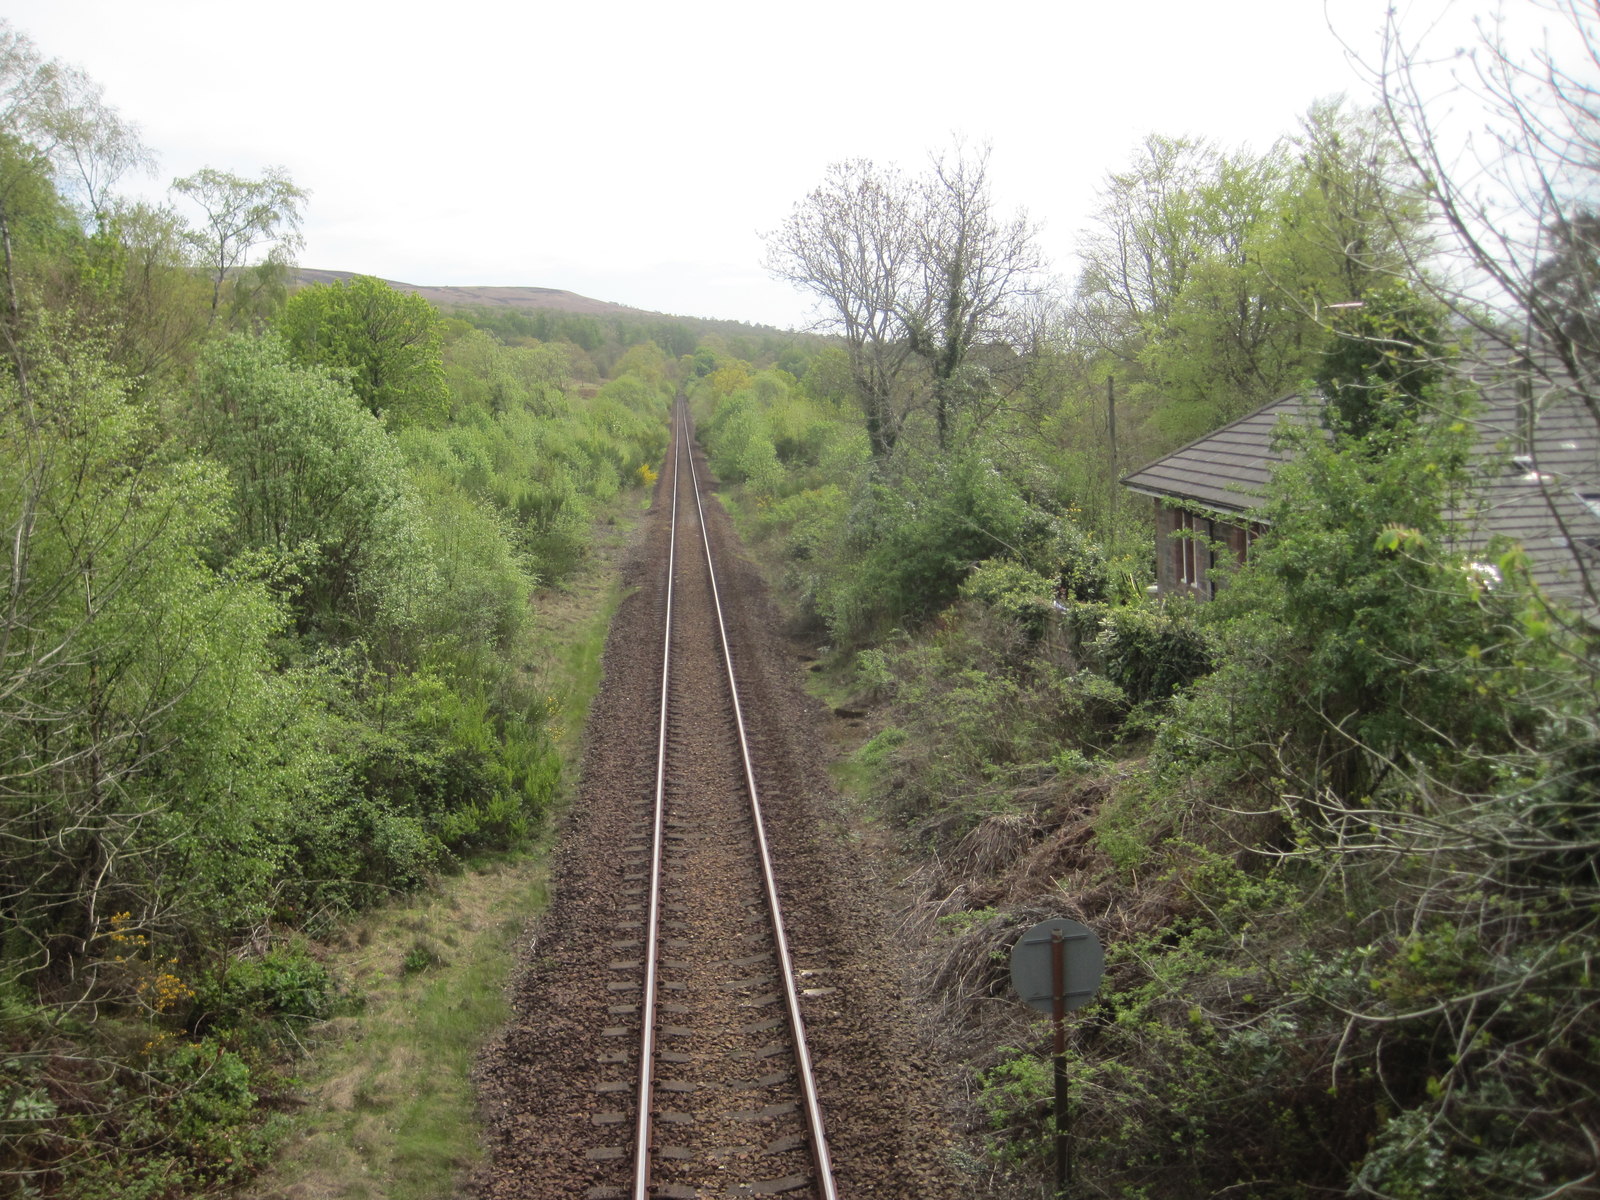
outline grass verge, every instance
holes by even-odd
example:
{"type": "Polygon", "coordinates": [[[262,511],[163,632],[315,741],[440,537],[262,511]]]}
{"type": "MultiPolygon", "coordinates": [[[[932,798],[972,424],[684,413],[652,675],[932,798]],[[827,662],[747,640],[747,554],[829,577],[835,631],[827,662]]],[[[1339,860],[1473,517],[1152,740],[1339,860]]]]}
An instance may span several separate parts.
{"type": "MultiPolygon", "coordinates": [[[[277,1163],[243,1194],[244,1200],[432,1200],[457,1194],[460,1177],[480,1158],[479,1130],[470,1072],[480,1045],[510,1016],[506,992],[522,931],[546,904],[549,834],[521,853],[485,858],[438,882],[436,889],[364,915],[322,949],[352,1000],[353,1011],[320,1027],[306,1042],[306,1055],[299,1065],[298,1107],[277,1163]]],[[[576,764],[584,719],[599,682],[601,650],[621,594],[614,567],[640,510],[625,499],[598,528],[590,568],[563,588],[538,597],[539,627],[528,650],[529,670],[549,699],[552,728],[565,764],[576,764]]],[[[567,770],[562,805],[572,792],[575,772],[567,770]]]]}

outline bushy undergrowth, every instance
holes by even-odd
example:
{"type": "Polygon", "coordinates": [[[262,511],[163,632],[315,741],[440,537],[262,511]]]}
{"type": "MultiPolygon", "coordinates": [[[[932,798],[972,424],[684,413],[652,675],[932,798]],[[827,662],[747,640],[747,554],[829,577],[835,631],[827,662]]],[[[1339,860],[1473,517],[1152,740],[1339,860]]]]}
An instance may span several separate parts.
{"type": "Polygon", "coordinates": [[[1122,689],[1133,704],[1169,700],[1213,670],[1215,656],[1194,605],[1179,598],[1158,604],[1141,603],[1108,607],[1100,619],[1101,627],[1092,643],[1093,655],[1104,675],[1122,689]]]}
{"type": "Polygon", "coordinates": [[[547,359],[474,340],[475,361],[492,379],[455,400],[453,420],[380,420],[349,390],[338,368],[299,363],[273,335],[220,334],[199,352],[189,390],[140,398],[108,348],[71,321],[40,312],[22,351],[26,366],[0,375],[0,494],[23,540],[7,623],[0,710],[0,1178],[6,1186],[76,1197],[168,1197],[229,1187],[254,1172],[273,1135],[262,1104],[283,1089],[276,1064],[301,1024],[329,1016],[336,990],[329,974],[290,942],[455,868],[471,855],[522,846],[544,818],[562,768],[544,724],[551,707],[528,671],[536,585],[566,576],[583,556],[596,507],[641,484],[665,443],[666,380],[619,376],[587,399],[567,394],[547,359]]]}
{"type": "MultiPolygon", "coordinates": [[[[927,855],[928,1001],[946,1022],[937,1035],[966,1054],[997,1194],[1035,1195],[1052,1170],[1047,1031],[1005,1004],[1004,952],[1020,930],[1043,915],[1074,915],[1099,929],[1108,947],[1108,974],[1098,999],[1073,1017],[1070,1051],[1078,1189],[1088,1195],[1161,1197],[1366,1195],[1410,1198],[1574,1195],[1593,1182],[1597,1095],[1588,1066],[1600,1041],[1600,1005],[1589,948],[1600,925],[1593,627],[1537,594],[1515,552],[1470,570],[1448,541],[1445,518],[1463,488],[1463,397],[1434,391],[1426,408],[1359,435],[1305,431],[1262,514],[1272,526],[1210,606],[1149,599],[1026,474],[997,471],[975,438],[935,462],[916,458],[763,477],[751,527],[768,540],[797,600],[851,666],[852,707],[871,706],[879,729],[854,756],[867,797],[927,855]]],[[[735,404],[750,439],[761,434],[761,405],[746,395],[735,404]]]]}
{"type": "MultiPolygon", "coordinates": [[[[1581,768],[1593,744],[1592,631],[1519,584],[1516,556],[1500,561],[1502,586],[1488,591],[1437,540],[1437,516],[1416,481],[1450,487],[1448,459],[1424,436],[1390,448],[1380,464],[1351,446],[1308,446],[1280,481],[1273,539],[1234,582],[1209,631],[1217,672],[1198,680],[1157,728],[1155,768],[1097,819],[1097,842],[1127,884],[1158,878],[1169,896],[1160,921],[1139,924],[1111,948],[1109,986],[1073,1030],[1082,1160],[1108,1194],[1204,1196],[1228,1187],[1263,1196],[1310,1196],[1334,1189],[1379,1196],[1544,1196],[1578,1184],[1592,1169],[1594,1086],[1576,1065],[1592,1053],[1600,1022],[1585,943],[1600,924],[1600,892],[1592,863],[1570,853],[1598,827],[1593,775],[1581,768]]],[[[989,1104],[1008,1120],[1037,1170],[1045,1167],[1042,1111],[1019,1100],[1004,1073],[989,1084],[989,1104]]]]}
{"type": "Polygon", "coordinates": [[[1119,687],[1076,662],[1057,627],[1035,637],[1026,624],[976,605],[958,611],[928,636],[891,643],[857,655],[857,685],[880,705],[881,718],[898,733],[891,747],[876,739],[863,752],[875,793],[886,808],[942,846],[987,812],[1006,807],[1013,790],[1053,778],[1062,769],[1074,769],[1111,748],[1128,701],[1119,687]]]}

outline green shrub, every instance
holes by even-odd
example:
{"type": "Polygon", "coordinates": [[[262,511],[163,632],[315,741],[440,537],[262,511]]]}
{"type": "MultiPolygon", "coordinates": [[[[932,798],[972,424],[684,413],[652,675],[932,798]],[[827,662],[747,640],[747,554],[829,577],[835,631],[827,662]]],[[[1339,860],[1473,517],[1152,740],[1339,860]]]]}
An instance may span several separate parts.
{"type": "Polygon", "coordinates": [[[1004,1047],[999,1050],[1000,1061],[994,1066],[978,1073],[977,1105],[988,1121],[991,1134],[986,1143],[990,1157],[1007,1166],[1028,1168],[1041,1173],[1054,1161],[1054,1073],[1051,1059],[1016,1047],[1004,1047]]]}
{"type": "Polygon", "coordinates": [[[402,961],[402,972],[408,975],[417,974],[445,964],[447,960],[437,944],[430,939],[420,938],[413,942],[402,961]]]}
{"type": "Polygon", "coordinates": [[[246,1058],[207,1037],[198,1042],[181,1042],[156,1056],[140,1071],[125,1074],[105,1115],[89,1112],[66,1119],[68,1155],[57,1167],[65,1182],[60,1194],[73,1200],[158,1200],[227,1189],[245,1181],[262,1166],[279,1132],[257,1109],[256,1082],[246,1058]]]}
{"type": "Polygon", "coordinates": [[[957,457],[925,460],[902,468],[906,473],[896,481],[869,478],[855,490],[840,544],[835,550],[818,592],[818,604],[838,641],[854,645],[896,625],[920,623],[955,600],[963,581],[978,563],[1001,556],[1030,558],[1028,552],[1041,553],[1055,526],[1052,519],[1034,509],[981,454],[971,453],[957,457]]]}
{"type": "Polygon", "coordinates": [[[1208,638],[1197,622],[1194,606],[1179,599],[1109,608],[1105,613],[1106,624],[1094,643],[1105,673],[1135,704],[1166,700],[1214,669],[1214,656],[1208,638]]]}
{"type": "Polygon", "coordinates": [[[392,678],[347,661],[326,672],[325,753],[306,778],[285,836],[291,847],[297,885],[288,893],[295,918],[303,921],[360,909],[399,891],[415,887],[471,851],[512,846],[528,836],[543,813],[559,778],[559,761],[543,732],[543,713],[531,699],[517,707],[515,687],[498,696],[430,672],[392,678]]]}
{"type": "Polygon", "coordinates": [[[770,494],[777,490],[783,477],[783,469],[761,408],[753,392],[738,392],[721,400],[705,434],[712,468],[724,482],[747,484],[759,493],[770,494]]]}
{"type": "Polygon", "coordinates": [[[1110,588],[1110,573],[1104,552],[1083,530],[1070,522],[1062,521],[1053,550],[1057,590],[1064,599],[1079,602],[1097,602],[1107,600],[1110,588]]]}
{"type": "Polygon", "coordinates": [[[324,1019],[331,1013],[335,997],[334,981],[325,967],[307,954],[302,946],[275,946],[258,957],[231,959],[217,972],[198,981],[189,1021],[191,1028],[248,1029],[253,1023],[266,1019],[288,1018],[312,1020],[324,1019]]]}
{"type": "Polygon", "coordinates": [[[234,485],[234,520],[220,547],[229,559],[254,552],[269,554],[292,568],[278,577],[296,585],[290,597],[302,635],[346,641],[367,631],[373,612],[389,619],[403,613],[429,564],[415,536],[415,496],[396,442],[347,386],[316,367],[296,365],[278,339],[235,336],[217,342],[202,356],[189,423],[195,446],[222,464],[234,485]]]}
{"type": "Polygon", "coordinates": [[[1032,641],[1041,637],[1054,615],[1052,581],[1023,565],[1003,559],[979,563],[960,587],[962,597],[980,602],[1017,624],[1032,641]]]}

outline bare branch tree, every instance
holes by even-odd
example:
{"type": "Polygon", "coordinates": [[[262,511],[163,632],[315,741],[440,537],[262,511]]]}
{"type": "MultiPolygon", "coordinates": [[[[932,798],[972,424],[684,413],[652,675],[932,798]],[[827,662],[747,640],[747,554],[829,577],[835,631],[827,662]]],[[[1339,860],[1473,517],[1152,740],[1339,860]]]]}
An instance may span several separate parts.
{"type": "Polygon", "coordinates": [[[79,197],[80,216],[97,220],[108,202],[110,188],[128,171],[150,169],[155,159],[141,141],[138,129],[105,101],[102,87],[79,70],[45,58],[29,38],[0,20],[0,129],[30,146],[49,161],[61,187],[79,197]]]}
{"type": "Polygon", "coordinates": [[[917,247],[911,188],[895,169],[881,170],[869,161],[858,159],[832,164],[823,183],[798,204],[780,228],[768,236],[767,268],[772,274],[816,295],[824,311],[822,325],[843,333],[874,456],[885,457],[892,451],[905,413],[896,400],[904,368],[912,352],[900,322],[916,283],[917,247]]]}
{"type": "Polygon", "coordinates": [[[786,222],[768,236],[767,270],[817,297],[823,312],[821,325],[843,333],[874,456],[883,458],[893,450],[907,416],[919,399],[918,374],[930,380],[939,445],[946,445],[952,409],[973,385],[966,371],[973,348],[991,342],[1013,344],[1012,319],[1037,290],[1036,279],[1043,266],[1033,226],[1022,212],[1005,220],[996,215],[988,175],[989,150],[970,155],[959,145],[952,154],[934,156],[930,173],[918,181],[860,159],[833,164],[824,183],[798,204],[786,222]]]}
{"type": "Polygon", "coordinates": [[[1038,246],[1037,229],[1022,210],[1004,219],[996,213],[989,177],[990,148],[986,145],[971,155],[959,142],[952,153],[935,155],[921,187],[920,255],[921,285],[903,319],[910,342],[932,371],[938,445],[946,447],[953,409],[963,402],[963,371],[974,348],[984,344],[1018,345],[1025,333],[1017,324],[1029,301],[1038,294],[1044,262],[1038,246]]]}
{"type": "Polygon", "coordinates": [[[1447,236],[1434,243],[1438,256],[1422,274],[1454,312],[1487,340],[1516,348],[1533,342],[1556,357],[1565,386],[1580,388],[1598,421],[1584,332],[1594,292],[1594,217],[1600,202],[1600,95],[1590,75],[1597,68],[1597,11],[1583,0],[1546,0],[1538,5],[1557,19],[1537,43],[1518,49],[1503,12],[1477,19],[1477,45],[1434,56],[1424,35],[1410,38],[1395,11],[1388,16],[1380,58],[1369,66],[1392,129],[1413,169],[1423,179],[1433,215],[1447,236]],[[1459,129],[1458,104],[1473,115],[1474,129],[1459,129]]]}

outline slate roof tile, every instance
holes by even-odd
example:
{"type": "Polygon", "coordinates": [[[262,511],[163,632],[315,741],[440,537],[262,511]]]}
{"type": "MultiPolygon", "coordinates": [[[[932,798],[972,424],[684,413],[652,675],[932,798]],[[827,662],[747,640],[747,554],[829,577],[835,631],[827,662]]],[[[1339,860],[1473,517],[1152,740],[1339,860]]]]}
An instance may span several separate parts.
{"type": "MultiPolygon", "coordinates": [[[[1581,597],[1590,572],[1600,583],[1600,417],[1580,395],[1561,385],[1561,370],[1547,361],[1535,362],[1531,371],[1502,363],[1476,363],[1465,371],[1480,388],[1484,406],[1472,419],[1478,430],[1474,490],[1451,517],[1465,552],[1511,541],[1524,546],[1534,578],[1552,593],[1581,597]]],[[[1283,422],[1316,420],[1322,397],[1296,394],[1279,399],[1123,477],[1123,484],[1135,491],[1226,514],[1248,514],[1263,502],[1266,485],[1286,456],[1274,447],[1274,434],[1283,422]]]]}

